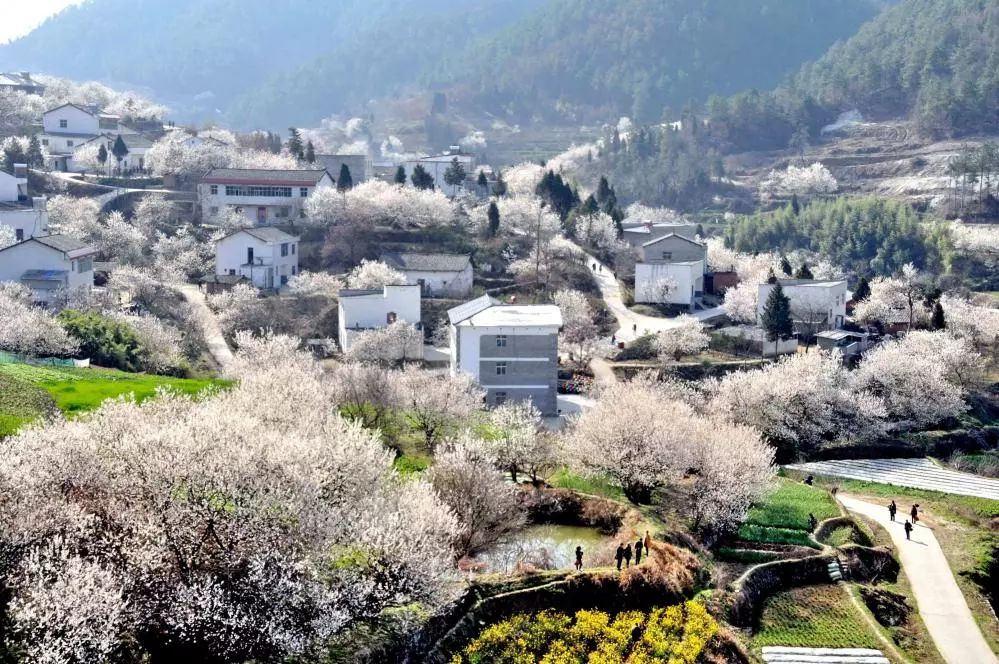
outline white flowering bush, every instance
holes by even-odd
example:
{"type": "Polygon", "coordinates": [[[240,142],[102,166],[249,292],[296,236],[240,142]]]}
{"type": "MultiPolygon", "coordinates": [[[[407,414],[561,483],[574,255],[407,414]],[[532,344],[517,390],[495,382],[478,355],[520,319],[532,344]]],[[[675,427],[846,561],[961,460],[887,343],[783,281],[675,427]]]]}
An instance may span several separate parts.
{"type": "Polygon", "coordinates": [[[354,362],[372,362],[395,363],[421,359],[423,355],[423,333],[408,322],[399,320],[383,328],[363,331],[354,333],[346,357],[354,362]]]}
{"type": "Polygon", "coordinates": [[[8,282],[0,282],[0,351],[35,356],[64,356],[74,354],[78,349],[78,343],[70,337],[54,317],[48,311],[32,306],[30,290],[21,285],[8,282]]]}
{"type": "Polygon", "coordinates": [[[678,361],[683,355],[696,355],[708,347],[710,338],[703,330],[703,324],[694,317],[687,315],[682,315],[674,319],[675,326],[657,333],[652,345],[661,361],[678,361]]]}
{"type": "Polygon", "coordinates": [[[838,189],[838,182],[826,167],[817,161],[808,167],[799,167],[792,164],[785,170],[772,170],[759,186],[759,196],[764,200],[775,198],[786,198],[795,195],[806,198],[811,196],[835,193],[838,189]]]}
{"type": "Polygon", "coordinates": [[[380,289],[388,285],[406,285],[406,276],[401,272],[392,268],[382,261],[362,260],[360,264],[347,275],[347,286],[352,289],[380,289]]]}
{"type": "Polygon", "coordinates": [[[319,189],[307,199],[305,206],[307,217],[312,223],[323,226],[343,224],[380,224],[422,227],[452,223],[457,213],[457,207],[448,197],[438,191],[420,190],[413,187],[403,187],[377,180],[368,180],[342,193],[332,188],[319,189]]]}

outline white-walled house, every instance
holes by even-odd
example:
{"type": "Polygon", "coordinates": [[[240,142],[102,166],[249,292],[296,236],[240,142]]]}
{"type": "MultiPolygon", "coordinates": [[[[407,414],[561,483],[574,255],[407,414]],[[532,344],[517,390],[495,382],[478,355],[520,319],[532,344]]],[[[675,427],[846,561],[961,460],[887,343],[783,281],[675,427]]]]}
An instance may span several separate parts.
{"type": "Polygon", "coordinates": [[[198,199],[202,215],[206,217],[216,216],[224,207],[234,209],[255,225],[262,226],[285,223],[304,217],[305,213],[304,206],[306,201],[318,188],[334,186],[334,182],[327,170],[229,169],[218,169],[210,170],[198,183],[198,199]]]}
{"type": "Polygon", "coordinates": [[[558,332],[562,325],[561,311],[554,305],[507,305],[485,295],[449,310],[450,360],[450,374],[467,373],[486,390],[486,402],[490,407],[514,400],[531,401],[544,415],[557,415],[558,353],[558,332]]]}
{"type": "Polygon", "coordinates": [[[298,274],[298,250],[299,238],[275,228],[247,228],[235,232],[217,241],[216,246],[216,275],[243,276],[257,288],[266,289],[280,288],[286,284],[291,277],[298,274]]]}
{"type": "Polygon", "coordinates": [[[421,285],[423,297],[437,297],[462,298],[470,295],[473,285],[473,269],[470,254],[432,254],[401,252],[384,252],[379,259],[405,275],[409,284],[421,285]]]}
{"type": "Polygon", "coordinates": [[[702,261],[706,266],[707,251],[706,245],[686,236],[674,233],[670,233],[641,244],[642,262],[649,263],[657,263],[702,261]]]}
{"type": "Polygon", "coordinates": [[[0,202],[16,202],[25,200],[27,197],[27,164],[14,164],[13,174],[0,169],[0,202]]]}
{"type": "Polygon", "coordinates": [[[51,304],[59,291],[92,288],[94,280],[93,260],[96,250],[74,238],[63,235],[46,235],[30,238],[0,250],[0,281],[9,281],[22,283],[31,289],[35,301],[42,304],[51,304]]]}
{"type": "Polygon", "coordinates": [[[15,239],[19,242],[37,235],[48,234],[48,223],[47,200],[43,197],[28,198],[27,164],[14,164],[13,174],[0,170],[0,225],[12,228],[15,234],[15,239]]]}
{"type": "Polygon", "coordinates": [[[645,244],[653,240],[672,234],[684,237],[694,241],[696,237],[696,225],[684,223],[653,223],[649,222],[630,226],[623,226],[622,239],[634,248],[640,248],[645,244]]]}
{"type": "Polygon", "coordinates": [[[707,269],[706,254],[706,245],[674,232],[641,244],[641,261],[635,265],[635,303],[670,304],[692,307],[702,298],[704,290],[704,275],[707,269]],[[668,291],[664,286],[671,278],[676,286],[668,291]]]}
{"type": "MultiPolygon", "coordinates": [[[[843,280],[782,279],[778,281],[790,303],[791,314],[797,330],[812,333],[821,330],[842,328],[846,317],[847,282],[843,280]]],[[[758,291],[758,321],[762,313],[774,284],[759,284],[758,291]]]]}
{"type": "MultiPolygon", "coordinates": [[[[384,328],[397,321],[404,321],[422,329],[421,318],[421,290],[419,285],[410,284],[406,285],[387,285],[380,289],[343,289],[339,294],[338,317],[338,341],[343,352],[349,351],[356,336],[364,332],[384,328]]],[[[418,352],[423,351],[422,343],[418,352]]]]}
{"type": "Polygon", "coordinates": [[[460,187],[450,185],[445,182],[445,173],[456,158],[466,172],[466,183],[470,177],[477,176],[476,161],[472,155],[462,154],[456,148],[444,154],[424,157],[419,159],[406,161],[403,165],[406,173],[407,184],[412,185],[411,175],[417,165],[421,166],[432,176],[434,183],[434,189],[448,196],[453,196],[463,190],[465,183],[460,187]]]}
{"type": "Polygon", "coordinates": [[[113,173],[120,167],[118,162],[112,151],[118,137],[120,136],[128,151],[121,161],[120,165],[121,171],[145,170],[146,156],[154,141],[149,137],[136,133],[117,133],[105,132],[87,141],[77,144],[74,150],[73,170],[79,170],[84,167],[78,163],[77,153],[88,146],[103,144],[107,150],[108,158],[104,169],[108,173],[113,173]]]}
{"type": "Polygon", "coordinates": [[[94,108],[68,103],[45,112],[43,116],[43,132],[40,136],[40,142],[47,155],[46,166],[55,170],[74,171],[79,169],[73,158],[75,150],[78,146],[96,137],[104,131],[119,131],[120,118],[115,115],[103,114],[94,108]]]}

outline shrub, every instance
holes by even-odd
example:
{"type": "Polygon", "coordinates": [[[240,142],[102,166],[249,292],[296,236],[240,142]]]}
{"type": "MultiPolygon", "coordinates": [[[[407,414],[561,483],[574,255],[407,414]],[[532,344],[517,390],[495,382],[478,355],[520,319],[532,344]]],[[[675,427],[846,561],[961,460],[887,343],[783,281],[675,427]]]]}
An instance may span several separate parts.
{"type": "Polygon", "coordinates": [[[98,365],[130,372],[141,371],[144,359],[144,350],[134,329],[126,322],[105,317],[96,312],[83,312],[67,309],[59,314],[58,319],[69,334],[79,342],[79,357],[88,358],[98,365]]]}

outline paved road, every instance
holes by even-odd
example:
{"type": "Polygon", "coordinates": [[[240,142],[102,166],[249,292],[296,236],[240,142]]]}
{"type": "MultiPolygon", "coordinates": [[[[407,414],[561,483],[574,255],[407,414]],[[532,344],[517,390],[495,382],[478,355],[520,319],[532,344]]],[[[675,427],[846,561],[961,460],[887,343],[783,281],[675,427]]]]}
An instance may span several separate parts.
{"type": "MultiPolygon", "coordinates": [[[[617,340],[630,341],[645,334],[659,332],[676,326],[676,320],[672,318],[662,318],[643,315],[629,310],[623,301],[620,284],[614,276],[612,270],[592,256],[587,255],[587,265],[594,276],[603,298],[608,308],[616,317],[620,326],[616,334],[617,340]],[[597,269],[592,269],[595,264],[597,269]]],[[[724,314],[724,307],[716,307],[711,309],[693,312],[691,315],[700,320],[704,320],[724,314]]]]}
{"type": "Polygon", "coordinates": [[[875,482],[913,488],[931,490],[954,494],[994,499],[999,500],[999,479],[987,478],[940,467],[928,459],[909,459],[843,460],[795,464],[788,467],[802,472],[875,482]]]}
{"type": "Polygon", "coordinates": [[[190,193],[176,190],[161,188],[136,188],[118,187],[92,182],[76,176],[76,174],[57,171],[35,171],[71,183],[84,184],[106,192],[92,197],[102,209],[120,196],[136,192],[172,194],[190,193]]]}
{"type": "Polygon", "coordinates": [[[793,647],[771,647],[762,648],[763,661],[769,664],[891,664],[889,659],[879,650],[863,648],[815,648],[793,647]]]}
{"type": "Polygon", "coordinates": [[[210,353],[223,371],[229,367],[233,360],[233,354],[225,340],[215,315],[211,311],[206,304],[204,295],[197,286],[190,284],[184,284],[180,289],[186,300],[194,307],[210,353]]]}
{"type": "Polygon", "coordinates": [[[920,614],[941,655],[950,664],[995,664],[999,662],[982,635],[960,590],[932,530],[922,523],[917,523],[910,542],[906,540],[902,522],[891,522],[886,507],[866,502],[840,493],[838,498],[847,509],[874,520],[889,532],[911,585],[920,614]]]}

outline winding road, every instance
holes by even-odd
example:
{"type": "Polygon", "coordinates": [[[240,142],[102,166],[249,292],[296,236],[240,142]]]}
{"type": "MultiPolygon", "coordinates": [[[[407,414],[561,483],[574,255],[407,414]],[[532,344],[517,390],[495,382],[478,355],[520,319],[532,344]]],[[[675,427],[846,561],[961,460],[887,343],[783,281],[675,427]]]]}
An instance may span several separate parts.
{"type": "Polygon", "coordinates": [[[997,664],[998,660],[985,640],[964,598],[932,529],[922,523],[917,523],[910,540],[906,540],[902,520],[891,521],[886,506],[872,504],[841,493],[837,496],[846,509],[877,522],[889,533],[911,585],[920,614],[941,655],[950,664],[997,664]]]}

